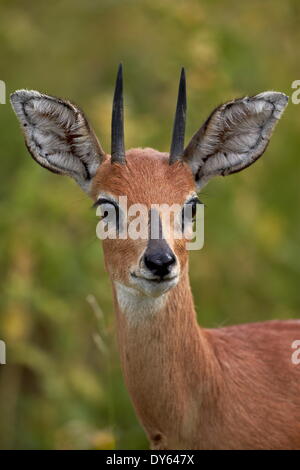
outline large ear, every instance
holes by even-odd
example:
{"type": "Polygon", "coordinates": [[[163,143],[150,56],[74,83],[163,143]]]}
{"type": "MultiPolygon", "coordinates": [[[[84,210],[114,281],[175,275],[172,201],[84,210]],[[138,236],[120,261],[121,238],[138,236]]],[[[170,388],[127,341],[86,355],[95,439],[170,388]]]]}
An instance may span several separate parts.
{"type": "Polygon", "coordinates": [[[20,90],[11,95],[11,103],[22,127],[27,148],[35,160],[42,166],[56,173],[70,175],[88,194],[91,188],[91,181],[102,160],[104,153],[94,133],[81,110],[69,102],[34,91],[20,90]]]}
{"type": "Polygon", "coordinates": [[[267,146],[275,126],[287,105],[288,98],[285,94],[276,92],[265,92],[255,96],[238,99],[222,105],[216,108],[201,128],[197,131],[184,151],[184,160],[190,165],[195,178],[198,189],[202,188],[210,178],[219,175],[226,175],[237,172],[251,165],[263,154],[267,146]]]}

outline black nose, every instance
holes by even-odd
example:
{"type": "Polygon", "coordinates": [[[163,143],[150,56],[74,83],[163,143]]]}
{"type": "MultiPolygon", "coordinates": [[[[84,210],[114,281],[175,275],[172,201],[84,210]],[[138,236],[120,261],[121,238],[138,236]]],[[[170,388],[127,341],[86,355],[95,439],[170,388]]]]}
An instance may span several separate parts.
{"type": "Polygon", "coordinates": [[[172,267],[176,261],[175,255],[171,252],[146,252],[144,256],[144,262],[146,266],[153,274],[158,276],[162,278],[163,277],[170,273],[172,267]]]}

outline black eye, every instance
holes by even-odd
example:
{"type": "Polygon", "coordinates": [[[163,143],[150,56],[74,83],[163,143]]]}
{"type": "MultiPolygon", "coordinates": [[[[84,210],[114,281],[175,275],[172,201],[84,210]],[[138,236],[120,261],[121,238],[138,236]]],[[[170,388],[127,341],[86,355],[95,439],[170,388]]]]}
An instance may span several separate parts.
{"type": "Polygon", "coordinates": [[[196,215],[197,206],[197,202],[195,201],[194,200],[191,204],[192,208],[192,217],[193,221],[196,215]]]}
{"type": "Polygon", "coordinates": [[[116,202],[105,198],[100,198],[94,203],[93,207],[101,207],[101,219],[104,219],[114,212],[116,219],[117,231],[119,228],[119,207],[116,202]]]}
{"type": "Polygon", "coordinates": [[[184,231],[185,227],[185,223],[189,222],[193,222],[195,219],[198,204],[202,204],[198,197],[193,198],[187,202],[185,204],[182,211],[182,231],[184,231]]]}

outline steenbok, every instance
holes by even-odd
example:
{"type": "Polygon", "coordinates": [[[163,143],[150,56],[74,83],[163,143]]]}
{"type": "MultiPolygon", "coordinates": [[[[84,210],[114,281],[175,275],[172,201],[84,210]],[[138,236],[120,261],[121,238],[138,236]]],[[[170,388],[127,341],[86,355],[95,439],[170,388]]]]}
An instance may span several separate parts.
{"type": "MultiPolygon", "coordinates": [[[[106,267],[111,279],[116,313],[120,353],[124,377],[136,411],[154,449],[300,449],[300,368],[291,362],[292,343],[300,337],[300,321],[275,321],[249,324],[213,329],[204,329],[198,326],[189,282],[186,237],[175,238],[170,227],[166,229],[160,209],[153,209],[153,205],[179,205],[182,211],[189,206],[193,215],[183,222],[191,228],[198,203],[197,193],[212,178],[219,175],[225,176],[247,168],[263,154],[276,124],[285,109],[288,99],[283,93],[270,91],[228,102],[216,108],[192,138],[188,146],[184,147],[186,103],[185,73],[182,69],[170,154],[147,148],[137,148],[125,151],[124,143],[122,66],[118,71],[113,107],[111,156],[104,152],[82,111],[69,102],[34,91],[20,90],[12,94],[11,103],[20,122],[28,150],[38,163],[53,172],[71,176],[94,201],[105,219],[112,210],[122,217],[122,209],[118,201],[121,196],[127,196],[128,207],[138,203],[147,208],[148,237],[138,239],[116,237],[103,240],[106,267]],[[159,237],[150,236],[153,212],[158,222],[159,237]]],[[[171,227],[180,225],[182,217],[173,216],[171,227]]]]}

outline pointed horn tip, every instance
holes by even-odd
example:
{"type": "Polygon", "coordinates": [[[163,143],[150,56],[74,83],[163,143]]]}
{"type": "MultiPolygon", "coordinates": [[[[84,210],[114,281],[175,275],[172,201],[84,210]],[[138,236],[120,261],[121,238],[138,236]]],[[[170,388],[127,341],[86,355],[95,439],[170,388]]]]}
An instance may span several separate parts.
{"type": "MultiPolygon", "coordinates": [[[[180,91],[182,92],[186,95],[186,79],[185,70],[186,69],[182,68],[181,72],[179,88],[179,93],[180,91]]],[[[185,97],[184,95],[184,99],[186,102],[186,96],[185,97]]]]}
{"type": "Polygon", "coordinates": [[[183,66],[181,69],[180,77],[180,81],[181,85],[183,82],[185,85],[186,80],[186,76],[185,69],[183,66]]]}
{"type": "Polygon", "coordinates": [[[120,63],[118,67],[117,75],[116,79],[115,90],[115,95],[117,90],[120,92],[121,90],[121,94],[122,96],[123,80],[123,70],[122,63],[120,63]]]}
{"type": "Polygon", "coordinates": [[[121,61],[118,66],[118,75],[123,72],[123,65],[121,61]]]}
{"type": "Polygon", "coordinates": [[[123,84],[122,63],[120,63],[118,67],[114,96],[113,100],[112,119],[112,124],[111,133],[112,137],[111,148],[111,163],[120,163],[124,164],[126,161],[125,156],[124,133],[123,108],[123,84]]]}
{"type": "Polygon", "coordinates": [[[175,117],[174,121],[172,138],[170,154],[169,161],[170,166],[177,161],[182,161],[184,150],[185,118],[186,120],[186,87],[185,70],[182,66],[180,76],[176,109],[175,117]]]}

